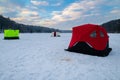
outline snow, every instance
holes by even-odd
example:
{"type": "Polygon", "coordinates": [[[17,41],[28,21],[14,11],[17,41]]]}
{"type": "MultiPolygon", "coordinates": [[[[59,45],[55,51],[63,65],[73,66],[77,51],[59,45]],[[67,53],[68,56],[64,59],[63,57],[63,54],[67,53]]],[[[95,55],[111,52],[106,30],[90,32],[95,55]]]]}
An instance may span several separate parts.
{"type": "Polygon", "coordinates": [[[64,51],[68,46],[71,38],[71,33],[65,33],[59,34],[62,36],[60,37],[51,37],[51,34],[49,33],[42,33],[36,34],[38,33],[34,33],[30,34],[20,34],[20,39],[18,40],[3,40],[3,34],[0,34],[0,80],[120,80],[120,44],[119,46],[120,38],[120,34],[109,34],[110,38],[110,46],[113,49],[109,56],[105,57],[100,57],[87,55],[76,53],[64,51]]]}

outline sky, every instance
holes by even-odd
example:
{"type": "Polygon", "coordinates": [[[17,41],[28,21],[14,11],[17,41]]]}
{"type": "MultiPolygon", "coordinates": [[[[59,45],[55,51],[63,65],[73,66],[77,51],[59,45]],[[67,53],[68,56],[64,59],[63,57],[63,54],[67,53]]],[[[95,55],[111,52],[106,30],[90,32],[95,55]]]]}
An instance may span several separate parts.
{"type": "Polygon", "coordinates": [[[30,25],[42,26],[59,29],[68,30],[72,29],[72,27],[80,25],[89,23],[96,24],[101,24],[111,20],[118,19],[120,19],[120,0],[0,0],[0,15],[2,15],[6,17],[8,17],[13,20],[19,23],[30,25]]]}

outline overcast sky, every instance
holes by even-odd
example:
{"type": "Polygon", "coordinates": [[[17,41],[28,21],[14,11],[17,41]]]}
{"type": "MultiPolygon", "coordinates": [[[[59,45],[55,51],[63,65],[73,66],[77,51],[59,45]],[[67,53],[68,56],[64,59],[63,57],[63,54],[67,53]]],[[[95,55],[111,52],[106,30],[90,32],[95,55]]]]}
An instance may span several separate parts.
{"type": "Polygon", "coordinates": [[[88,23],[101,24],[108,21],[120,18],[120,0],[0,0],[0,14],[6,17],[8,17],[17,22],[30,25],[34,25],[43,26],[60,29],[70,29],[75,26],[84,24],[88,23]]]}

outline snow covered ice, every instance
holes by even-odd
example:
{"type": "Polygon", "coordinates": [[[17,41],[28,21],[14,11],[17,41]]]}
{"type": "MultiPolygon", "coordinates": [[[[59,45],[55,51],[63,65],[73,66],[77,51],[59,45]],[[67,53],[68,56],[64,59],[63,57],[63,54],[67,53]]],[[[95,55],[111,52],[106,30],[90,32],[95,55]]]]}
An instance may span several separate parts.
{"type": "Polygon", "coordinates": [[[36,34],[38,33],[35,33],[31,34],[20,34],[20,39],[18,40],[3,40],[3,34],[0,34],[0,80],[120,80],[120,44],[119,46],[120,40],[120,34],[109,34],[110,38],[110,47],[112,48],[112,52],[110,52],[109,56],[105,57],[100,57],[87,55],[76,53],[64,51],[64,49],[68,48],[69,43],[71,38],[71,33],[66,33],[59,34],[62,36],[60,37],[51,37],[51,34],[49,33],[42,33],[36,34]]]}

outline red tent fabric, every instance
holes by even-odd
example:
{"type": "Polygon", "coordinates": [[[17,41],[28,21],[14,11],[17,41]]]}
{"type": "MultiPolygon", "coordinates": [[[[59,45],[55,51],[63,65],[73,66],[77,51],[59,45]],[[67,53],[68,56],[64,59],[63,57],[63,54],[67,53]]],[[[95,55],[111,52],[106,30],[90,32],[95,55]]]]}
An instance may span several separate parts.
{"type": "Polygon", "coordinates": [[[105,29],[102,27],[98,25],[92,24],[86,24],[84,25],[73,27],[72,37],[69,45],[69,48],[73,47],[76,43],[81,42],[85,42],[91,46],[93,48],[97,50],[104,50],[106,48],[108,41],[109,43],[108,38],[109,38],[105,29]]]}

